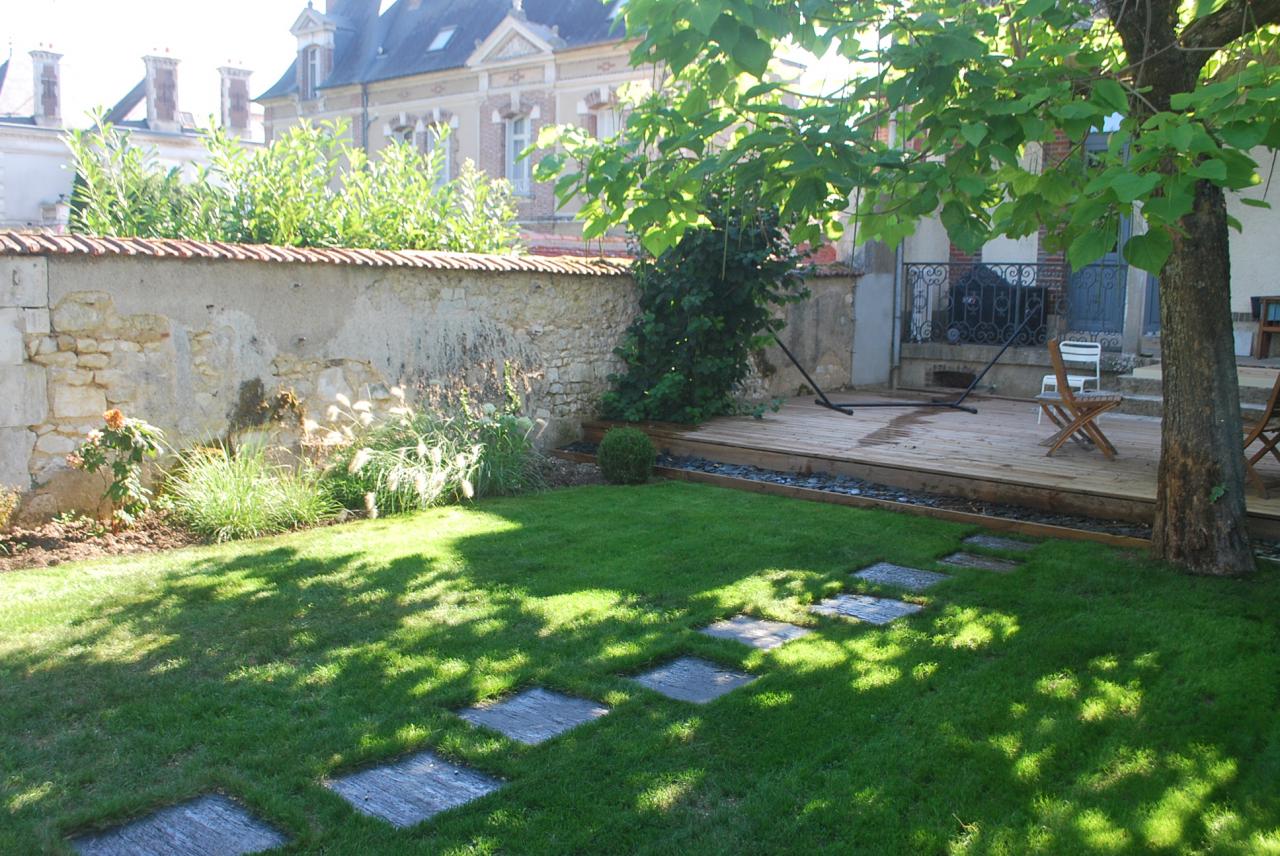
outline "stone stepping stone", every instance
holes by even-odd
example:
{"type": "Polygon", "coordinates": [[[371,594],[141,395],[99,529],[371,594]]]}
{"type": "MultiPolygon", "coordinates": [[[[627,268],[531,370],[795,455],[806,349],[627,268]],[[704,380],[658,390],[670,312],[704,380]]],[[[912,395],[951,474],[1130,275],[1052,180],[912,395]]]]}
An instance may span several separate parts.
{"type": "Polygon", "coordinates": [[[1009,573],[1017,569],[1021,563],[1010,560],[980,555],[964,552],[957,552],[940,560],[944,564],[955,567],[977,569],[1005,573],[1009,573]]]}
{"type": "Polygon", "coordinates": [[[1035,549],[1036,543],[1023,541],[986,534],[976,534],[964,539],[963,543],[970,546],[984,549],[999,550],[1014,552],[1025,552],[1035,549]]]}
{"type": "Polygon", "coordinates": [[[670,698],[700,704],[704,704],[756,680],[756,676],[724,668],[714,663],[694,657],[682,657],[631,679],[644,686],[670,698]]]}
{"type": "Polygon", "coordinates": [[[950,577],[945,574],[902,566],[886,562],[880,562],[855,573],[854,576],[870,582],[900,587],[914,591],[921,591],[950,577]]]}
{"type": "Polygon", "coordinates": [[[745,615],[739,615],[730,619],[717,622],[698,631],[709,636],[733,640],[763,650],[769,650],[810,633],[810,629],[783,622],[757,618],[745,615]]]}
{"type": "Polygon", "coordinates": [[[439,813],[462,805],[496,790],[503,785],[500,781],[470,769],[449,762],[429,751],[424,751],[390,764],[368,769],[325,782],[325,786],[334,791],[361,813],[384,820],[398,828],[413,826],[439,813]]]}
{"type": "Polygon", "coordinates": [[[237,802],[218,794],[210,794],[167,808],[107,831],[75,838],[71,842],[73,849],[84,856],[238,856],[260,852],[285,845],[288,839],[283,834],[256,818],[237,802]]]}
{"type": "Polygon", "coordinates": [[[919,605],[891,599],[854,594],[843,594],[823,601],[810,607],[811,611],[817,614],[855,619],[878,625],[883,625],[902,617],[921,611],[923,607],[919,605]]]}
{"type": "Polygon", "coordinates": [[[584,724],[608,713],[609,708],[596,702],[568,696],[540,688],[532,688],[499,702],[474,706],[461,712],[460,716],[472,724],[487,727],[528,745],[536,745],[575,727],[584,724]]]}

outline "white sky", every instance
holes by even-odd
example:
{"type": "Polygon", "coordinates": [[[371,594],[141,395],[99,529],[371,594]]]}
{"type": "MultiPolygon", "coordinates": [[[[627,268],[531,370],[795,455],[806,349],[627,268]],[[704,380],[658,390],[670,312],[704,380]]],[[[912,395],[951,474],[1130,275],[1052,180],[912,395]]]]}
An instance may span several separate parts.
{"type": "Polygon", "coordinates": [[[303,0],[53,0],[0,0],[0,63],[13,49],[9,75],[32,76],[29,51],[42,46],[64,55],[62,62],[63,117],[69,125],[84,125],[84,114],[94,106],[116,104],[144,75],[142,55],[168,53],[179,60],[179,109],[193,113],[199,123],[219,111],[218,66],[231,64],[254,70],[249,89],[255,97],[275,82],[291,61],[297,44],[288,30],[305,5],[303,0]]]}

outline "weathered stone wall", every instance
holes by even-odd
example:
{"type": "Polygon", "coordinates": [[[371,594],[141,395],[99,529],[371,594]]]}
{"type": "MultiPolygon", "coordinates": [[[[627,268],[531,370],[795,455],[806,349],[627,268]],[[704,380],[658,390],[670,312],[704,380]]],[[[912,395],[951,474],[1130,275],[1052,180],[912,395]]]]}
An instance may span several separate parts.
{"type": "MultiPolygon", "coordinates": [[[[21,515],[28,520],[96,506],[102,482],[67,469],[65,459],[111,406],[160,426],[174,447],[225,437],[278,393],[292,392],[310,415],[318,419],[337,394],[387,402],[392,384],[420,391],[465,380],[473,387],[506,361],[518,367],[529,383],[528,413],[545,424],[537,440],[544,448],[577,439],[582,421],[591,417],[617,362],[612,352],[635,311],[634,285],[629,277],[511,272],[456,271],[330,264],[73,255],[0,256],[0,482],[30,490],[21,515]]],[[[826,278],[812,281],[813,299],[789,309],[788,341],[823,384],[846,385],[850,373],[852,279],[826,278]]],[[[747,391],[760,397],[796,394],[802,380],[772,348],[747,391]]]]}

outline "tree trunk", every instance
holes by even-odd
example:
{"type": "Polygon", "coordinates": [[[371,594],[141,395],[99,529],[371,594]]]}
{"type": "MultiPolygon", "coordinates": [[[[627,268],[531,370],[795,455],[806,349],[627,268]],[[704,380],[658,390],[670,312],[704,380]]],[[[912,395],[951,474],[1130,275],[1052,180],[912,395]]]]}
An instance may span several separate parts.
{"type": "Polygon", "coordinates": [[[1162,361],[1164,413],[1153,542],[1156,557],[1178,564],[1195,573],[1224,575],[1248,573],[1256,568],[1246,529],[1241,419],[1230,307],[1229,238],[1224,191],[1204,180],[1197,183],[1195,209],[1181,221],[1186,235],[1174,235],[1174,249],[1161,274],[1162,361]]]}

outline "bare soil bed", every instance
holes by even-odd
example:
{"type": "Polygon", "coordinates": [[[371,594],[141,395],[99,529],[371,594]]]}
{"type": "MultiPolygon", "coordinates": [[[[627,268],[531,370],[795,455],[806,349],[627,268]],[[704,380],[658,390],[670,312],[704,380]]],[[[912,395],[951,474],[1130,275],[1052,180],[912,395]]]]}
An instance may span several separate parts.
{"type": "Polygon", "coordinates": [[[114,533],[96,521],[85,517],[72,520],[55,520],[33,528],[16,528],[0,534],[0,572],[24,568],[47,567],[69,562],[100,557],[154,552],[199,543],[198,537],[172,524],[160,513],[146,516],[136,527],[114,533]]]}
{"type": "MultiPolygon", "coordinates": [[[[151,513],[135,527],[115,533],[88,517],[53,521],[31,528],[16,528],[0,533],[0,572],[29,568],[49,567],[65,563],[109,556],[149,553],[202,543],[202,539],[171,522],[163,513],[151,513]]],[[[549,489],[604,483],[594,464],[577,463],[546,456],[536,461],[542,483],[549,489]]],[[[341,519],[350,519],[345,513],[341,519]]]]}

